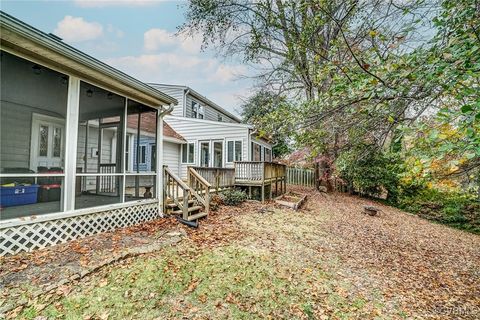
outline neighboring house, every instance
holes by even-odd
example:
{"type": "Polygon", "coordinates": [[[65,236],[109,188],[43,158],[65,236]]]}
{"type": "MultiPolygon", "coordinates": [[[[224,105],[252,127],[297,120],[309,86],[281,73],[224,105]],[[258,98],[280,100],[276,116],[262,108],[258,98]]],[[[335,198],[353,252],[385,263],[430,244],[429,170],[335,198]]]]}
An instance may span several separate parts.
{"type": "Polygon", "coordinates": [[[158,170],[163,164],[162,148],[155,148],[161,141],[165,141],[165,148],[178,148],[185,141],[168,126],[161,130],[163,115],[179,103],[176,99],[103,63],[64,43],[56,36],[44,33],[0,11],[1,67],[0,130],[0,255],[39,248],[81,237],[157,218],[162,211],[163,191],[163,170],[158,170]]]}
{"type": "Polygon", "coordinates": [[[165,122],[186,140],[186,143],[182,144],[181,148],[165,147],[164,154],[165,159],[171,159],[167,163],[174,171],[178,170],[180,177],[185,180],[188,166],[233,168],[235,161],[272,161],[272,147],[269,142],[256,136],[254,128],[250,125],[242,124],[240,119],[202,95],[187,86],[159,84],[151,84],[151,86],[176,98],[178,103],[170,114],[165,117],[165,122]],[[174,158],[178,159],[178,163],[173,162],[174,158]]]}

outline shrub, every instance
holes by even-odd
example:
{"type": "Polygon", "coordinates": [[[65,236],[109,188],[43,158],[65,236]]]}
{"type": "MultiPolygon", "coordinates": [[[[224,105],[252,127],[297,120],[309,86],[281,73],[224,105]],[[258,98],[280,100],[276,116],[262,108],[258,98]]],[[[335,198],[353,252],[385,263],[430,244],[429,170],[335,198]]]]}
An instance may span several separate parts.
{"type": "Polygon", "coordinates": [[[225,204],[224,203],[222,196],[215,194],[210,198],[210,209],[213,211],[217,211],[221,205],[225,204]]]}
{"type": "Polygon", "coordinates": [[[396,206],[406,211],[417,214],[425,218],[449,225],[450,226],[476,233],[480,233],[480,203],[473,194],[457,192],[444,192],[433,189],[425,188],[420,190],[416,188],[417,193],[412,191],[403,189],[399,194],[396,206]]]}
{"type": "Polygon", "coordinates": [[[221,196],[223,201],[226,205],[233,206],[237,205],[247,200],[247,194],[243,191],[236,189],[230,189],[222,192],[221,196]]]}

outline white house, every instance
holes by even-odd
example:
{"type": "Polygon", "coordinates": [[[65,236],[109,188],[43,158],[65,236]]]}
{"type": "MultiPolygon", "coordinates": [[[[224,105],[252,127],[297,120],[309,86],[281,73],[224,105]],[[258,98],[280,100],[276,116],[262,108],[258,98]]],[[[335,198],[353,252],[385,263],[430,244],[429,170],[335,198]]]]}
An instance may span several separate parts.
{"type": "MultiPolygon", "coordinates": [[[[103,63],[64,43],[56,36],[44,33],[1,11],[0,22],[1,52],[0,145],[0,255],[39,248],[92,234],[157,218],[161,212],[163,195],[163,164],[162,140],[164,130],[160,130],[163,117],[178,102],[174,98],[103,63]],[[161,147],[142,148],[144,140],[161,147]]],[[[170,134],[166,141],[184,143],[181,137],[170,134]]]]}
{"type": "Polygon", "coordinates": [[[272,147],[269,142],[256,136],[254,128],[250,125],[241,123],[240,119],[191,88],[179,85],[156,84],[150,83],[151,86],[176,98],[178,103],[170,114],[164,120],[187,142],[180,145],[166,142],[164,146],[165,164],[183,179],[185,179],[188,166],[226,168],[233,168],[235,161],[272,161],[272,147]]]}

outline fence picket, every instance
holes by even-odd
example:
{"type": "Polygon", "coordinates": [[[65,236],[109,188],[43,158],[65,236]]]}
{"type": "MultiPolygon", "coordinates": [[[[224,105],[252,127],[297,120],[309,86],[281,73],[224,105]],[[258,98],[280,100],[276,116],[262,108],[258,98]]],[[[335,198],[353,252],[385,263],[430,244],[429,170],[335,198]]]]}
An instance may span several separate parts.
{"type": "Polygon", "coordinates": [[[287,183],[293,185],[297,185],[306,186],[310,187],[315,185],[314,177],[314,173],[312,169],[307,169],[295,167],[287,167],[287,183]]]}

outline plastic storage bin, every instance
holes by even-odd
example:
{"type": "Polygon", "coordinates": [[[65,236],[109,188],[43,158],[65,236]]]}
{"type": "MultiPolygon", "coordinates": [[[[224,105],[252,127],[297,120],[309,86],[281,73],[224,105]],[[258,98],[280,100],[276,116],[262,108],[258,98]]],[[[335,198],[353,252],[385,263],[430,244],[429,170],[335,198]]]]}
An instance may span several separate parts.
{"type": "Polygon", "coordinates": [[[41,185],[38,192],[38,201],[41,202],[59,201],[61,196],[61,185],[59,184],[51,184],[49,185],[41,185]]]}
{"type": "Polygon", "coordinates": [[[24,186],[20,185],[16,186],[6,186],[8,187],[0,186],[0,207],[6,207],[23,205],[37,203],[37,197],[39,185],[34,184],[32,185],[24,186]]]}

